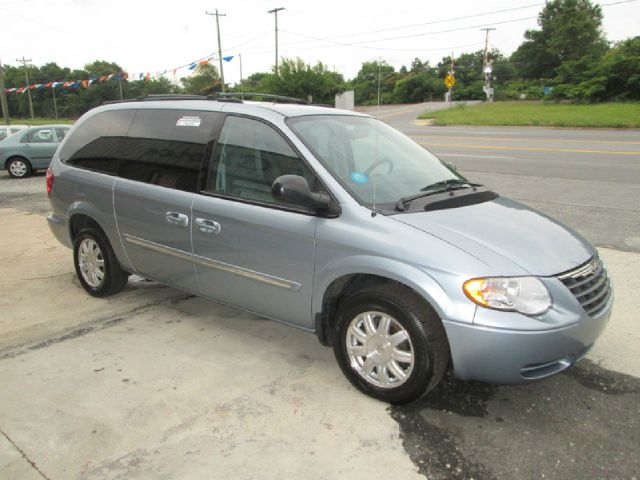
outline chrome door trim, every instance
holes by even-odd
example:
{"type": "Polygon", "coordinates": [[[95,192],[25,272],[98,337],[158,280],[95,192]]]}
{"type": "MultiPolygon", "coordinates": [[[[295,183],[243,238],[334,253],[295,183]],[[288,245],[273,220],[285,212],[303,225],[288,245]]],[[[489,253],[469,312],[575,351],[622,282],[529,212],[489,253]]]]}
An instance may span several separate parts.
{"type": "Polygon", "coordinates": [[[125,233],[122,237],[129,243],[145,248],[179,258],[185,260],[194,262],[207,267],[212,268],[255,280],[278,287],[294,291],[298,291],[302,288],[300,283],[247,269],[208,258],[196,255],[177,249],[139,238],[125,233]]]}

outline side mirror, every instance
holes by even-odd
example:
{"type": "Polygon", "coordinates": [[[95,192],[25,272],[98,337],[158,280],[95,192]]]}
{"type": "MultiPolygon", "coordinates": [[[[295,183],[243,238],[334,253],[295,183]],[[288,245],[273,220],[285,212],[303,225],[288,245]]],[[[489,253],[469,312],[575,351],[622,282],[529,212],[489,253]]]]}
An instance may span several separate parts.
{"type": "Polygon", "coordinates": [[[329,209],[331,203],[331,198],[325,194],[311,192],[309,185],[304,177],[297,175],[282,175],[275,179],[272,185],[272,194],[274,199],[287,203],[302,206],[316,211],[329,209]]]}
{"type": "Polygon", "coordinates": [[[446,161],[445,160],[445,165],[450,169],[454,171],[457,171],[457,167],[455,163],[454,162],[446,161]]]}

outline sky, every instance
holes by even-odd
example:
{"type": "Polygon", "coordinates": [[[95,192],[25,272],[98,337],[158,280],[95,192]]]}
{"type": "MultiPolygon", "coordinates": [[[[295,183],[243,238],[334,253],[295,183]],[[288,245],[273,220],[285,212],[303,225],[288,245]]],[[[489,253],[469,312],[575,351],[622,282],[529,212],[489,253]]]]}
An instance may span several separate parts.
{"type": "MultiPolygon", "coordinates": [[[[482,28],[491,27],[489,46],[511,54],[522,41],[525,29],[536,28],[536,17],[544,4],[544,0],[450,0],[350,1],[234,0],[185,0],[181,2],[160,0],[0,0],[0,59],[4,64],[17,65],[16,59],[24,56],[38,66],[52,61],[63,67],[80,68],[94,60],[116,61],[126,72],[160,72],[193,62],[217,52],[215,17],[204,14],[216,10],[227,15],[219,18],[223,56],[235,55],[232,60],[224,63],[225,83],[234,83],[240,79],[239,53],[242,59],[243,76],[271,70],[275,56],[274,15],[266,12],[276,7],[285,7],[278,15],[280,57],[300,57],[309,63],[322,62],[348,79],[355,76],[363,62],[381,59],[397,68],[409,64],[416,56],[434,65],[445,56],[478,50],[484,47],[485,33],[482,28]]],[[[604,11],[604,32],[608,40],[617,41],[640,34],[640,0],[598,0],[604,11]]],[[[184,69],[177,77],[187,75],[184,69]]]]}

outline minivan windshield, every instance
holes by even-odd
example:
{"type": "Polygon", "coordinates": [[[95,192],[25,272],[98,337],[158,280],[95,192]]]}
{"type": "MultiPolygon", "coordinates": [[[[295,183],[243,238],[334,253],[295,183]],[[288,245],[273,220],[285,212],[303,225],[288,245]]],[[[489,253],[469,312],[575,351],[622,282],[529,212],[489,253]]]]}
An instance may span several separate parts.
{"type": "Polygon", "coordinates": [[[342,115],[313,115],[288,118],[287,124],[301,140],[334,176],[362,204],[368,205],[395,204],[400,200],[417,194],[453,183],[467,183],[463,177],[442,163],[439,159],[405,135],[376,119],[365,117],[342,115]]]}

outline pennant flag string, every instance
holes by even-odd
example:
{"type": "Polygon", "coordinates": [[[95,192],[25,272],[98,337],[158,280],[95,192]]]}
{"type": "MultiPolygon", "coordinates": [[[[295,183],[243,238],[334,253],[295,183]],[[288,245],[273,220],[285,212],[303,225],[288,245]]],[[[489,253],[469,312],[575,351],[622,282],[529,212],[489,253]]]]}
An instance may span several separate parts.
{"type": "MultiPolygon", "coordinates": [[[[35,84],[23,87],[13,87],[5,88],[5,93],[23,93],[29,90],[43,90],[47,88],[54,89],[60,87],[71,88],[76,89],[81,87],[88,88],[94,83],[102,83],[110,80],[127,81],[130,79],[136,81],[146,81],[158,79],[170,75],[175,78],[179,70],[187,69],[188,74],[193,73],[199,65],[206,65],[216,58],[216,54],[212,54],[199,60],[182,65],[174,68],[156,72],[153,75],[149,72],[134,73],[122,72],[115,72],[111,74],[99,76],[95,75],[90,76],[88,80],[56,81],[50,81],[45,83],[35,84]]],[[[228,63],[234,56],[222,57],[228,63]]]]}

